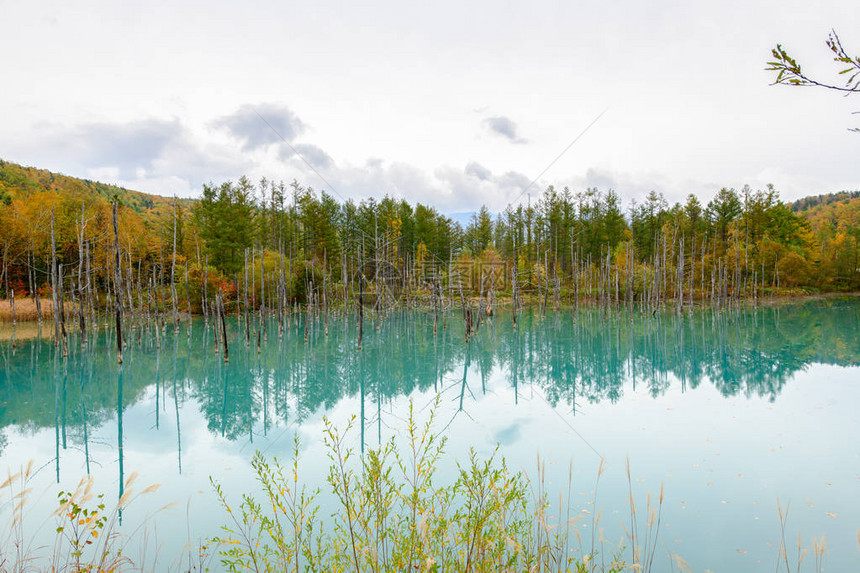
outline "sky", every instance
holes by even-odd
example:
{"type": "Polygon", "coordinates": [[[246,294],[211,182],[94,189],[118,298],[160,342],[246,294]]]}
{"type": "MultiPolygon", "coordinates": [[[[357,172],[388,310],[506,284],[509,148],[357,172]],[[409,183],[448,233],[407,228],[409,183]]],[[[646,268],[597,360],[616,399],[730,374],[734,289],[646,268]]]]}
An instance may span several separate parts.
{"type": "Polygon", "coordinates": [[[850,53],[860,55],[860,14],[855,1],[705,2],[636,1],[520,2],[227,2],[19,2],[0,0],[5,27],[0,39],[4,73],[0,91],[0,159],[167,196],[196,197],[204,184],[247,177],[299,182],[346,200],[388,195],[434,206],[446,213],[470,212],[485,204],[493,211],[537,198],[546,187],[615,189],[626,204],[656,190],[673,203],[693,192],[707,201],[722,187],[774,185],[784,200],[860,187],[860,136],[847,128],[860,126],[860,95],[845,96],[826,90],[770,85],[775,74],[765,71],[771,48],[780,42],[810,74],[840,82],[824,40],[834,27],[850,53]]]}

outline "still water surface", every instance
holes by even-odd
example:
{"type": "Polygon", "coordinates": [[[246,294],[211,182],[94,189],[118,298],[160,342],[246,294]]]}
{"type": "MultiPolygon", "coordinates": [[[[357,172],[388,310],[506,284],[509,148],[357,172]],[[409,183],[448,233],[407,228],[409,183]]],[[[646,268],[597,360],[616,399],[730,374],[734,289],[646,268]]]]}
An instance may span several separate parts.
{"type": "MultiPolygon", "coordinates": [[[[0,472],[6,473],[35,460],[33,514],[49,515],[59,487],[71,488],[88,472],[107,496],[119,496],[125,478],[138,471],[141,484],[162,483],[160,491],[125,511],[123,528],[140,522],[152,509],[172,501],[178,504],[149,521],[165,563],[187,543],[217,534],[226,517],[215,503],[208,477],[214,477],[232,498],[255,488],[248,463],[255,450],[288,459],[296,436],[301,440],[303,477],[322,486],[328,466],[322,443],[323,415],[342,427],[352,415],[357,421],[349,442],[359,451],[398,435],[411,399],[422,418],[440,395],[437,430],[448,437],[446,476],[472,449],[489,456],[497,446],[509,465],[535,475],[537,455],[546,463],[551,492],[567,488],[569,462],[573,461],[573,510],[590,518],[580,522],[581,535],[590,540],[591,512],[602,510],[601,526],[609,548],[621,539],[630,520],[625,465],[629,457],[637,503],[666,487],[659,542],[661,555],[680,555],[696,571],[758,571],[775,567],[780,533],[776,502],[791,503],[786,534],[792,548],[800,531],[807,546],[814,536],[827,535],[826,571],[857,570],[860,558],[856,537],[860,518],[860,298],[831,298],[764,307],[648,316],[587,311],[550,313],[545,319],[527,310],[513,329],[509,313],[484,322],[468,344],[464,343],[462,320],[452,313],[434,337],[431,316],[413,312],[394,313],[378,326],[366,322],[363,351],[357,351],[354,317],[329,319],[327,336],[320,321],[310,327],[307,343],[299,321],[279,338],[273,321],[260,350],[245,347],[239,326],[233,322],[229,365],[215,352],[211,331],[197,318],[189,335],[183,325],[177,336],[169,325],[159,347],[151,335],[133,336],[122,367],[117,366],[112,338],[105,330],[82,352],[73,335],[68,358],[61,359],[50,341],[34,338],[0,342],[0,472]],[[607,468],[594,491],[601,456],[607,468]]],[[[0,523],[7,521],[11,505],[0,499],[0,523]]]]}

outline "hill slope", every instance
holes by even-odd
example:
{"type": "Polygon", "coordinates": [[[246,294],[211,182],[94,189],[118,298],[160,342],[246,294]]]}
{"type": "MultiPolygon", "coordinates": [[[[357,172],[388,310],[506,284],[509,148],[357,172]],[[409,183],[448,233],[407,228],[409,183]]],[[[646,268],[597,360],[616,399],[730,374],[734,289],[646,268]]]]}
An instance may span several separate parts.
{"type": "Polygon", "coordinates": [[[0,204],[9,205],[13,199],[25,200],[40,192],[51,191],[63,196],[71,196],[91,202],[112,201],[114,197],[119,197],[120,203],[139,214],[144,214],[172,204],[172,198],[162,197],[99,182],[72,177],[33,167],[23,166],[0,159],[0,204]]]}
{"type": "Polygon", "coordinates": [[[819,240],[826,240],[842,236],[860,242],[860,191],[843,192],[805,197],[789,205],[797,214],[806,218],[819,240]]]}
{"type": "Polygon", "coordinates": [[[847,191],[809,196],[799,199],[788,205],[796,213],[810,213],[836,203],[850,204],[860,201],[860,190],[856,191],[847,191]]]}

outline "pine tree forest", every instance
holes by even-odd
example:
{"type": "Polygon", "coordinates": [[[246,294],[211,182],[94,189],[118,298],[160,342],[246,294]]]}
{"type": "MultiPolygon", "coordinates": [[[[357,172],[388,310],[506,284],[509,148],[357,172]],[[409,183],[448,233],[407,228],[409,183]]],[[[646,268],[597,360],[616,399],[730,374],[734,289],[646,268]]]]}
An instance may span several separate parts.
{"type": "Polygon", "coordinates": [[[786,205],[775,189],[720,189],[709,202],[690,194],[683,203],[670,204],[660,193],[651,192],[643,202],[625,201],[613,189],[548,189],[497,214],[482,206],[464,226],[430,206],[389,197],[345,201],[297,182],[252,181],[247,178],[204,185],[200,196],[193,200],[158,197],[0,161],[0,288],[5,298],[27,299],[40,320],[56,307],[63,311],[54,324],[60,339],[66,320],[85,330],[86,320],[102,312],[121,317],[161,316],[177,325],[188,311],[216,320],[220,312],[275,314],[282,320],[293,312],[357,305],[377,314],[398,305],[439,310],[477,306],[481,316],[495,308],[534,304],[543,309],[594,303],[608,308],[619,305],[651,311],[661,308],[682,309],[701,302],[722,305],[774,296],[857,290],[860,285],[860,192],[812,196],[786,205]]]}

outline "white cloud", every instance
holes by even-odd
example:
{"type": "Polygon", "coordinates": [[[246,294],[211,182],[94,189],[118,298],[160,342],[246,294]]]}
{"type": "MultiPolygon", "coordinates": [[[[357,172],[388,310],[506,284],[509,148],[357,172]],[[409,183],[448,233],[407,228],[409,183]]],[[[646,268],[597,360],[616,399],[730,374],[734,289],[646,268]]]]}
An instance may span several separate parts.
{"type": "Polygon", "coordinates": [[[860,29],[860,12],[850,0],[823,2],[756,0],[728,8],[723,3],[623,2],[583,5],[543,2],[500,9],[488,1],[410,6],[387,1],[377,6],[285,4],[241,6],[219,0],[207,4],[204,19],[198,7],[157,0],[144,7],[89,1],[83,6],[58,2],[9,4],[3,16],[29,25],[10,28],[0,39],[0,51],[17,54],[8,89],[0,90],[4,127],[0,135],[0,157],[80,176],[114,178],[150,192],[195,194],[202,182],[247,174],[323,186],[314,173],[279,140],[276,130],[347,198],[391,193],[446,209],[473,210],[483,203],[505,206],[608,104],[611,110],[538,181],[530,193],[539,193],[546,185],[615,187],[625,202],[655,189],[674,202],[693,192],[711,195],[720,187],[774,183],[785,199],[860,186],[856,166],[860,137],[847,131],[858,101],[823,92],[770,86],[772,75],[763,70],[771,47],[780,41],[812,71],[834,69],[823,40],[834,25],[852,46],[851,30],[860,29]]]}
{"type": "Polygon", "coordinates": [[[286,106],[275,104],[246,105],[240,107],[237,111],[217,119],[213,123],[214,127],[226,129],[234,137],[242,143],[242,149],[248,151],[276,143],[280,143],[282,138],[288,141],[292,141],[306,129],[304,123],[286,106]]]}
{"type": "Polygon", "coordinates": [[[492,133],[502,137],[513,143],[521,144],[527,141],[518,135],[518,125],[512,120],[505,116],[495,116],[484,119],[482,123],[492,133]]]}
{"type": "Polygon", "coordinates": [[[279,155],[282,159],[289,159],[293,158],[300,161],[302,158],[316,169],[328,170],[334,166],[334,161],[325,151],[316,145],[305,143],[298,143],[290,147],[284,144],[279,155]],[[297,157],[295,151],[301,156],[301,158],[297,157]]]}

